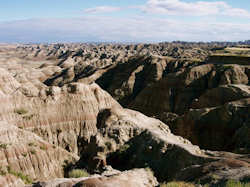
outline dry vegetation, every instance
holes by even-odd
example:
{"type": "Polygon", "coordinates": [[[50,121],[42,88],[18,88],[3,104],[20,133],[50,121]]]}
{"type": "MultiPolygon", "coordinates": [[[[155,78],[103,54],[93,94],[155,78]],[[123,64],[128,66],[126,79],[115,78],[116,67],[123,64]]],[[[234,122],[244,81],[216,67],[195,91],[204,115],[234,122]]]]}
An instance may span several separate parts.
{"type": "Polygon", "coordinates": [[[88,172],[86,170],[80,169],[75,169],[71,170],[68,174],[68,177],[70,178],[74,178],[89,177],[90,176],[88,172]]]}

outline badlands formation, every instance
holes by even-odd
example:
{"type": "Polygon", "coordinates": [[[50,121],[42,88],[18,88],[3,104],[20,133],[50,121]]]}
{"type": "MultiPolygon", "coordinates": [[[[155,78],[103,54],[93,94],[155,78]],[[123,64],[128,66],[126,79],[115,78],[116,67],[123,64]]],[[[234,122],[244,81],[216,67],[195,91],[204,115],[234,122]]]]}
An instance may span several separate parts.
{"type": "Polygon", "coordinates": [[[226,186],[231,183],[248,186],[250,181],[250,48],[246,46],[223,46],[226,44],[170,43],[129,45],[117,44],[62,44],[40,45],[0,45],[0,187],[70,187],[74,186],[93,187],[137,187],[170,186],[172,181],[177,181],[171,185],[208,186],[226,186]]]}

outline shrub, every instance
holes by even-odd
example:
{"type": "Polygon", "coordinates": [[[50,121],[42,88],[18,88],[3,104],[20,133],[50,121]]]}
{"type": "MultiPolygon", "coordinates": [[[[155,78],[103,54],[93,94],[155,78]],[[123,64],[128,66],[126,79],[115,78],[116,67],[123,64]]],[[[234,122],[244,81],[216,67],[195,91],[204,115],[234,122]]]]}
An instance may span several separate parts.
{"type": "Polygon", "coordinates": [[[5,172],[2,168],[2,166],[0,166],[0,176],[5,176],[7,174],[6,171],[5,172]]]}
{"type": "Polygon", "coordinates": [[[45,151],[45,150],[49,149],[44,145],[39,147],[41,148],[40,149],[45,151]]]}
{"type": "Polygon", "coordinates": [[[20,178],[24,181],[25,184],[31,184],[32,183],[32,179],[28,176],[23,174],[23,173],[18,172],[14,174],[17,174],[15,176],[19,177],[20,178]]]}
{"type": "Polygon", "coordinates": [[[2,149],[6,149],[8,145],[6,144],[0,144],[0,148],[2,149]]]}
{"type": "Polygon", "coordinates": [[[17,108],[19,109],[15,109],[14,112],[20,115],[22,115],[28,113],[28,111],[26,109],[22,108],[17,108]]]}
{"type": "Polygon", "coordinates": [[[250,183],[245,183],[238,181],[232,180],[228,180],[225,185],[225,187],[250,187],[250,183]]]}
{"type": "Polygon", "coordinates": [[[190,183],[182,182],[171,182],[167,183],[164,183],[159,186],[161,187],[195,187],[195,185],[190,183]]]}
{"type": "Polygon", "coordinates": [[[36,154],[36,150],[33,149],[29,152],[32,154],[36,154]]]}
{"type": "Polygon", "coordinates": [[[74,169],[70,171],[68,175],[69,178],[73,178],[88,177],[89,175],[89,173],[82,169],[74,169]]]}
{"type": "Polygon", "coordinates": [[[7,167],[8,173],[13,175],[17,177],[22,179],[23,180],[25,184],[31,184],[32,183],[32,179],[28,176],[23,174],[24,173],[18,172],[17,172],[13,170],[9,167],[7,167]]]}
{"type": "Polygon", "coordinates": [[[130,145],[126,144],[124,144],[124,145],[120,147],[119,152],[120,153],[122,154],[123,153],[127,151],[130,147],[130,145]]]}
{"type": "Polygon", "coordinates": [[[31,142],[27,145],[30,146],[36,146],[35,143],[31,142]]]}

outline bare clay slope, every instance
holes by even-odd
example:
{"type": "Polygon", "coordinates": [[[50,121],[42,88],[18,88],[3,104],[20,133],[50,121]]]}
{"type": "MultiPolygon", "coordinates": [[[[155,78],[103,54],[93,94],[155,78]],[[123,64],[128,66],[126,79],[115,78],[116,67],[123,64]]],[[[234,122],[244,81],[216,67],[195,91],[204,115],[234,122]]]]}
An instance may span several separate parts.
{"type": "MultiPolygon", "coordinates": [[[[51,45],[14,48],[0,53],[2,56],[0,80],[0,100],[6,104],[0,106],[1,129],[0,134],[1,147],[0,152],[1,171],[0,184],[12,186],[23,186],[25,182],[42,181],[67,175],[70,170],[75,168],[86,169],[91,173],[115,172],[110,166],[120,170],[131,170],[110,176],[104,174],[94,179],[57,179],[46,182],[39,182],[40,185],[67,185],[72,186],[78,183],[82,185],[104,185],[156,186],[158,181],[146,170],[132,170],[134,168],[151,168],[159,181],[183,180],[206,183],[210,182],[217,183],[227,179],[248,180],[250,175],[248,155],[242,155],[202,150],[186,139],[172,134],[168,126],[159,120],[145,116],[139,112],[124,108],[105,91],[100,88],[94,81],[104,87],[119,101],[124,105],[135,107],[139,105],[141,96],[145,90],[152,88],[158,93],[154,103],[145,96],[148,105],[141,104],[139,110],[151,115],[160,114],[164,112],[175,112],[180,114],[184,111],[188,111],[190,105],[197,108],[197,111],[201,110],[209,104],[212,112],[213,107],[244,98],[240,103],[233,103],[233,107],[227,107],[237,116],[241,115],[247,118],[248,92],[248,83],[247,68],[235,66],[228,71],[223,71],[221,80],[228,85],[217,86],[217,78],[220,74],[217,65],[198,65],[202,62],[178,59],[178,50],[173,51],[172,57],[159,57],[160,51],[159,46],[146,46],[142,45],[140,51],[148,48],[159,55],[148,55],[129,58],[128,62],[119,62],[103,64],[99,62],[89,61],[85,64],[85,53],[79,49],[96,51],[98,58],[104,58],[100,51],[117,50],[136,51],[140,46],[112,46],[84,47],[80,45],[51,45]],[[180,112],[172,111],[175,105],[169,106],[161,89],[154,86],[165,84],[169,77],[172,83],[171,92],[176,88],[180,97],[179,102],[183,101],[185,104],[180,105],[180,112]],[[214,70],[213,77],[216,81],[215,87],[231,96],[231,99],[222,100],[219,94],[217,101],[210,103],[205,99],[214,93],[207,92],[206,80],[202,78],[214,70]],[[195,91],[197,95],[201,94],[200,100],[193,99],[191,94],[195,91]],[[155,105],[154,110],[149,110],[150,104],[155,105]],[[77,54],[68,48],[78,49],[77,54]],[[136,179],[142,174],[143,179],[136,179]],[[47,74],[43,72],[48,70],[52,70],[47,74]],[[158,99],[162,101],[157,107],[158,99]],[[39,63],[41,59],[47,62],[39,63]],[[182,81],[180,85],[176,84],[180,80],[182,81]],[[111,83],[107,82],[111,76],[111,83]],[[115,76],[119,77],[117,82],[115,76]],[[242,86],[238,84],[246,84],[242,86]]],[[[171,128],[175,129],[175,120],[172,119],[171,128]]],[[[175,116],[180,121],[182,116],[175,116]]],[[[248,138],[243,141],[248,142],[248,138]]]]}

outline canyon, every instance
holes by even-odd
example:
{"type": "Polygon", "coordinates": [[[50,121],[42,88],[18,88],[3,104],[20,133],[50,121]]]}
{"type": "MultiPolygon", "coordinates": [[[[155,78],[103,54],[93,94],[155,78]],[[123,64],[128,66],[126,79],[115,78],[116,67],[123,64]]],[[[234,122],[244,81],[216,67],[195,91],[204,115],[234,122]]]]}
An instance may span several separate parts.
{"type": "Polygon", "coordinates": [[[227,182],[233,180],[249,185],[250,179],[250,46],[232,46],[222,43],[176,43],[145,44],[40,44],[0,44],[0,186],[13,187],[59,187],[84,186],[111,187],[115,186],[134,187],[162,186],[172,181],[180,181],[202,186],[225,186],[227,182]],[[85,172],[85,176],[71,176],[72,171],[85,172]]]}

